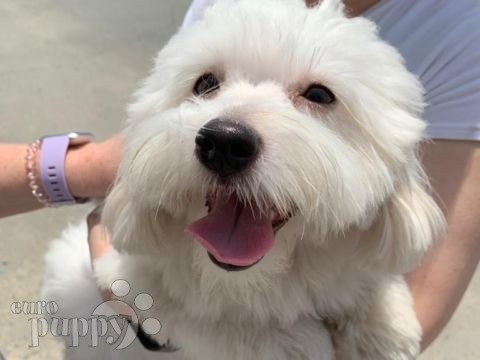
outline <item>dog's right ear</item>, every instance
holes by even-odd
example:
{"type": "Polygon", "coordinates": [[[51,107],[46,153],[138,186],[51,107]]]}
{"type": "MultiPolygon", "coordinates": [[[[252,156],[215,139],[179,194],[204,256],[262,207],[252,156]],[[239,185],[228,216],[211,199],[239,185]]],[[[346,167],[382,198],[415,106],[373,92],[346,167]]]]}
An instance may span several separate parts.
{"type": "Polygon", "coordinates": [[[110,232],[113,245],[116,249],[120,248],[121,249],[126,241],[126,234],[131,232],[129,223],[126,218],[126,214],[128,213],[131,206],[127,199],[123,183],[117,180],[117,182],[108,195],[104,202],[102,214],[101,218],[103,223],[110,232]]]}
{"type": "Polygon", "coordinates": [[[112,244],[115,249],[122,252],[123,251],[134,254],[150,253],[154,245],[153,242],[155,238],[154,234],[155,230],[151,212],[139,209],[128,199],[124,182],[119,179],[105,200],[104,207],[102,213],[102,223],[110,230],[112,244]]]}

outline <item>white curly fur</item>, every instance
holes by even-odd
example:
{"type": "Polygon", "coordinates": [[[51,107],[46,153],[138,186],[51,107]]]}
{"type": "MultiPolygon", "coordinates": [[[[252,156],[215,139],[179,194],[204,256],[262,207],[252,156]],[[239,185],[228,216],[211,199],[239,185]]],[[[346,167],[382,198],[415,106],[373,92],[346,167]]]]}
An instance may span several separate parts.
{"type": "MultiPolygon", "coordinates": [[[[209,9],[203,20],[174,36],[158,56],[153,71],[139,91],[129,109],[129,121],[124,132],[126,147],[117,182],[106,201],[103,218],[111,231],[115,251],[95,263],[97,281],[107,289],[115,279],[127,279],[138,292],[149,292],[156,302],[148,314],[163,321],[158,341],[169,339],[183,350],[182,356],[192,360],[223,359],[332,359],[332,346],[321,320],[327,318],[337,324],[336,334],[337,348],[343,359],[414,359],[418,353],[421,333],[402,274],[416,266],[443,226],[442,214],[428,193],[428,185],[416,155],[424,128],[421,84],[405,69],[401,55],[378,38],[374,24],[363,18],[346,19],[340,1],[324,0],[318,7],[308,10],[301,0],[223,0],[209,9]],[[205,201],[207,192],[219,186],[218,180],[201,165],[194,155],[195,137],[201,126],[220,116],[246,124],[262,136],[261,155],[247,175],[238,178],[232,191],[268,212],[273,207],[283,215],[296,208],[294,217],[277,233],[274,247],[259,264],[239,273],[224,272],[210,261],[205,250],[183,232],[186,225],[206,214],[205,201]],[[312,83],[320,83],[330,88],[338,100],[333,105],[313,106],[299,95],[312,83]],[[221,88],[214,96],[202,98],[191,95],[195,80],[208,71],[222,79],[221,88]]],[[[67,275],[74,264],[87,260],[87,251],[69,251],[57,244],[49,256],[45,298],[68,302],[74,290],[67,275]]],[[[85,241],[85,234],[66,237],[62,242],[85,241]]]]}

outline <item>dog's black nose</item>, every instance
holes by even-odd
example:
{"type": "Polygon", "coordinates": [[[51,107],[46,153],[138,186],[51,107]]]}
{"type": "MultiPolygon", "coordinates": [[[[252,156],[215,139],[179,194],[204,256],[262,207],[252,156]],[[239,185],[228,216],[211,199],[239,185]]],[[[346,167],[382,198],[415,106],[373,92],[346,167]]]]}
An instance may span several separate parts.
{"type": "Polygon", "coordinates": [[[214,119],[202,127],[199,131],[195,140],[196,146],[196,154],[201,163],[206,167],[212,171],[223,177],[237,173],[245,169],[256,160],[259,147],[259,138],[253,129],[251,129],[239,123],[228,120],[214,119]]]}

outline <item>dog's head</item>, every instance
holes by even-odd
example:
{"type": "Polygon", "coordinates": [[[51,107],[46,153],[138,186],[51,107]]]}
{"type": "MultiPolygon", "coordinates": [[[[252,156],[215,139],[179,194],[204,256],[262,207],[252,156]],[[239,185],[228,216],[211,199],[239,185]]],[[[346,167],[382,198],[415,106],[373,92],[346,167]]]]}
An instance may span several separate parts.
{"type": "Polygon", "coordinates": [[[286,269],[296,246],[301,242],[321,246],[331,241],[346,241],[350,232],[369,234],[359,244],[360,253],[391,271],[405,271],[426,249],[441,219],[437,207],[424,190],[424,180],[415,153],[425,125],[419,118],[422,110],[422,90],[417,80],[405,68],[399,54],[377,37],[374,24],[362,18],[347,19],[339,1],[326,0],[311,9],[299,0],[225,0],[212,7],[200,22],[174,36],[158,56],[154,71],[137,94],[125,132],[126,148],[117,183],[107,201],[104,215],[113,232],[114,246],[128,251],[153,254],[181,248],[189,250],[195,265],[206,271],[239,270],[277,272],[286,269]]]}

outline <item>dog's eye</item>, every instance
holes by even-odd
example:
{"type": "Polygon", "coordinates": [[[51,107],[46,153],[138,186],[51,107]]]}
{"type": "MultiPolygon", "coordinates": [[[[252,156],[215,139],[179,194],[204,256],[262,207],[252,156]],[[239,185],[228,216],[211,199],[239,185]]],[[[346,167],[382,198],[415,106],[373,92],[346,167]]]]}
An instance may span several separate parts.
{"type": "Polygon", "coordinates": [[[322,85],[318,85],[314,84],[309,87],[302,96],[308,100],[315,103],[322,104],[330,104],[335,102],[336,98],[332,91],[326,87],[322,85]]]}
{"type": "Polygon", "coordinates": [[[215,75],[211,73],[207,73],[207,74],[202,75],[197,81],[194,86],[193,91],[195,95],[199,96],[203,96],[208,94],[219,89],[220,85],[219,81],[215,76],[215,75]]]}

